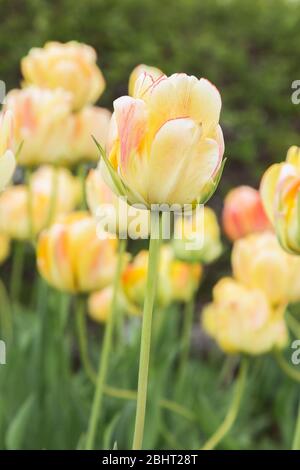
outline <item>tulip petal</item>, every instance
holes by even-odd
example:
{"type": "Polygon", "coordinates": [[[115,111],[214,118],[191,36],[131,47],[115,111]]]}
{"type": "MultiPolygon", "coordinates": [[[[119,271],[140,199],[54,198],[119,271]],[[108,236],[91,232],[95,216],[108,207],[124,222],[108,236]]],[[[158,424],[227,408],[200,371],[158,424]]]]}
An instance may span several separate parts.
{"type": "Polygon", "coordinates": [[[12,151],[11,150],[7,150],[0,158],[0,191],[7,185],[11,178],[15,169],[16,163],[14,155],[12,151]]]}
{"type": "Polygon", "coordinates": [[[260,188],[260,193],[263,205],[267,215],[272,223],[274,220],[274,205],[275,199],[276,189],[282,168],[284,164],[282,163],[280,164],[275,164],[268,168],[266,172],[265,172],[261,181],[260,188]]]}

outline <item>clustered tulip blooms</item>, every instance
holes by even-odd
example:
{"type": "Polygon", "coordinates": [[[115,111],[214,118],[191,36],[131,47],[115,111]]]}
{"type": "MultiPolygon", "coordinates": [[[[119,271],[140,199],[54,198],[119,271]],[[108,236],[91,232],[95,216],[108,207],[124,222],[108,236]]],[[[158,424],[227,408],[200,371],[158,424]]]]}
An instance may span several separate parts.
{"type": "Polygon", "coordinates": [[[233,241],[255,232],[262,232],[271,228],[269,221],[263,207],[259,192],[255,189],[249,186],[239,186],[230,191],[226,196],[224,202],[224,206],[222,215],[222,219],[224,231],[228,238],[233,241]]]}
{"type": "Polygon", "coordinates": [[[114,111],[111,122],[107,148],[108,157],[101,160],[101,165],[105,180],[118,195],[126,196],[130,204],[141,203],[148,208],[153,204],[175,205],[194,204],[207,201],[216,188],[222,169],[222,159],[224,151],[224,143],[219,121],[221,106],[221,98],[219,92],[209,81],[184,74],[175,74],[169,77],[162,75],[158,79],[147,73],[142,73],[136,81],[133,97],[124,96],[114,101],[114,111]]]}
{"type": "Polygon", "coordinates": [[[269,218],[275,230],[279,240],[284,249],[292,253],[300,255],[300,220],[299,216],[300,184],[300,147],[293,146],[289,149],[285,162],[272,165],[265,173],[261,182],[260,191],[263,203],[269,218]]]}
{"type": "Polygon", "coordinates": [[[12,150],[12,139],[13,129],[12,116],[11,112],[2,112],[0,115],[0,192],[7,185],[12,176],[15,169],[15,158],[14,154],[12,150]]]}
{"type": "MultiPolygon", "coordinates": [[[[198,288],[199,286],[202,274],[202,269],[200,263],[190,264],[176,260],[171,246],[167,245],[163,245],[161,249],[157,288],[157,304],[161,307],[165,307],[174,301],[188,301],[198,288]]],[[[145,295],[149,256],[149,252],[145,250],[141,250],[136,256],[133,261],[129,263],[122,276],[122,287],[129,303],[140,309],[143,305],[145,295]]]]}

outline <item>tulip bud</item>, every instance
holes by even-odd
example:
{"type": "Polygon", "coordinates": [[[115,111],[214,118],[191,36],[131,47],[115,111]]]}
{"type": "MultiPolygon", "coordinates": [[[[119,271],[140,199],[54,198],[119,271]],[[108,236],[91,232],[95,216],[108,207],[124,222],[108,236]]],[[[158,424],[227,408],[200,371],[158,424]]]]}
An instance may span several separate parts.
{"type": "Polygon", "coordinates": [[[261,232],[270,229],[270,224],[264,211],[259,192],[253,188],[246,186],[239,186],[230,191],[225,198],[222,217],[224,230],[228,238],[233,241],[255,232],[261,232]]]}
{"type": "Polygon", "coordinates": [[[150,209],[152,204],[158,204],[182,206],[186,204],[195,205],[208,199],[216,188],[222,169],[222,159],[224,151],[224,143],[219,121],[221,106],[220,94],[214,86],[206,80],[183,74],[176,74],[169,77],[163,76],[156,80],[151,75],[141,74],[136,81],[135,90],[135,97],[124,96],[114,101],[114,113],[111,120],[107,149],[108,157],[102,153],[101,166],[105,180],[118,195],[127,196],[129,204],[140,203],[150,209]]]}
{"type": "Polygon", "coordinates": [[[200,210],[195,212],[190,216],[177,216],[175,221],[173,245],[175,254],[179,259],[192,262],[196,261],[205,263],[209,263],[217,259],[220,255],[222,251],[222,246],[220,238],[220,230],[217,218],[214,212],[211,208],[205,206],[200,210]]]}
{"type": "Polygon", "coordinates": [[[16,165],[14,153],[12,151],[12,140],[13,132],[12,117],[12,113],[8,111],[0,114],[0,192],[7,185],[13,174],[16,165]]]}
{"type": "Polygon", "coordinates": [[[103,288],[112,283],[116,266],[117,258],[117,241],[112,239],[104,238],[103,233],[101,239],[97,235],[97,229],[95,220],[86,213],[82,212],[74,212],[62,218],[47,230],[43,231],[39,238],[37,248],[37,264],[40,273],[48,283],[59,290],[74,293],[80,293],[89,292],[103,288]]]}
{"type": "Polygon", "coordinates": [[[285,306],[280,306],[273,308],[262,290],[255,288],[249,288],[241,284],[230,278],[223,278],[216,285],[213,290],[213,302],[204,308],[202,316],[202,324],[205,331],[213,338],[224,352],[229,354],[244,353],[254,355],[262,354],[271,351],[274,347],[279,348],[284,348],[287,343],[288,335],[284,319],[284,312],[285,306]]]}
{"type": "Polygon", "coordinates": [[[46,43],[43,48],[32,48],[27,56],[22,59],[21,66],[23,76],[25,81],[24,85],[35,85],[42,88],[53,89],[62,89],[70,93],[72,97],[72,109],[79,110],[85,105],[95,103],[103,92],[105,87],[105,82],[101,71],[96,64],[97,57],[96,52],[92,47],[75,41],[71,41],[67,43],[51,42],[46,43]]]}

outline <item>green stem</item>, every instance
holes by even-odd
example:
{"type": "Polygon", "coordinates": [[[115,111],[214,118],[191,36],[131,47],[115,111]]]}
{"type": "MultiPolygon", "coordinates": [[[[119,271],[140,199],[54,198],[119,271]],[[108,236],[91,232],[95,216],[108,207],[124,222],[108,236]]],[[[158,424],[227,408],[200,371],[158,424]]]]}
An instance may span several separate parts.
{"type": "Polygon", "coordinates": [[[18,301],[20,295],[22,279],[24,265],[25,255],[25,244],[21,241],[17,241],[14,248],[13,252],[12,269],[10,281],[10,292],[11,298],[13,302],[18,301]]]}
{"type": "Polygon", "coordinates": [[[243,358],[241,364],[237,381],[235,387],[233,399],[229,409],[223,422],[211,437],[207,441],[202,448],[202,450],[211,450],[215,448],[222,440],[231,429],[237,417],[240,406],[243,393],[245,387],[247,370],[248,368],[248,363],[247,359],[243,358]]]}
{"type": "Polygon", "coordinates": [[[274,354],[277,362],[279,366],[286,375],[293,380],[297,382],[300,382],[300,371],[289,365],[289,364],[285,359],[281,352],[275,349],[274,354]]]}
{"type": "Polygon", "coordinates": [[[294,437],[293,439],[292,450],[300,450],[300,402],[299,404],[298,413],[296,425],[294,437]]]}
{"type": "Polygon", "coordinates": [[[80,357],[85,371],[89,379],[94,383],[96,383],[97,378],[93,367],[90,362],[88,351],[87,336],[86,320],[85,305],[85,298],[82,296],[78,296],[77,299],[76,320],[77,332],[79,344],[80,357]]]}
{"type": "Polygon", "coordinates": [[[0,319],[1,331],[3,331],[4,337],[7,341],[8,340],[12,338],[13,330],[13,326],[11,306],[10,303],[6,288],[4,284],[0,278],[0,319]]]}
{"type": "Polygon", "coordinates": [[[111,351],[113,331],[115,324],[117,309],[118,294],[123,262],[123,257],[126,246],[126,240],[119,240],[119,250],[118,261],[114,280],[112,305],[110,314],[107,321],[104,336],[100,359],[95,391],[87,433],[86,450],[93,450],[95,440],[97,427],[98,423],[101,418],[102,404],[105,384],[111,351]]]}
{"type": "Polygon", "coordinates": [[[153,308],[155,299],[157,275],[159,264],[159,252],[161,237],[160,216],[158,212],[151,211],[151,230],[149,252],[148,270],[146,290],[144,305],[143,316],[141,339],[138,386],[138,390],[136,414],[135,427],[133,443],[133,450],[138,450],[142,448],[144,429],[148,382],[148,374],[150,354],[152,319],[153,308]]]}
{"type": "Polygon", "coordinates": [[[180,383],[183,379],[190,351],[191,337],[193,325],[194,303],[194,296],[192,295],[190,299],[186,302],[184,310],[183,329],[182,334],[181,349],[181,353],[179,365],[179,371],[180,383]]]}

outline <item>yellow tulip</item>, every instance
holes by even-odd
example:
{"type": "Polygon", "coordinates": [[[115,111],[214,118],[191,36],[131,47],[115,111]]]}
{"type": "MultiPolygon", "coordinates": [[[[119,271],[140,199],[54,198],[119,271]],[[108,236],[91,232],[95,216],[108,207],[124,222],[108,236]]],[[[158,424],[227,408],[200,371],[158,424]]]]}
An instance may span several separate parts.
{"type": "Polygon", "coordinates": [[[91,161],[97,161],[99,157],[98,151],[94,141],[93,142],[92,135],[102,146],[106,146],[106,142],[111,115],[110,111],[104,108],[93,106],[87,106],[80,111],[71,115],[70,118],[70,138],[69,136],[70,147],[69,151],[71,160],[78,161],[86,160],[91,161]]]}
{"type": "MultiPolygon", "coordinates": [[[[108,319],[111,313],[112,302],[113,298],[113,286],[112,285],[106,287],[99,291],[94,292],[89,295],[88,302],[88,313],[91,318],[96,322],[105,323],[108,319]]],[[[133,315],[139,315],[140,311],[133,306],[128,303],[126,298],[122,290],[119,290],[117,296],[118,308],[123,310],[125,314],[126,313],[133,315]]]]}
{"type": "Polygon", "coordinates": [[[184,74],[176,74],[169,77],[163,76],[157,79],[145,72],[136,79],[134,97],[124,96],[114,101],[114,111],[111,122],[107,148],[109,159],[101,158],[101,166],[105,180],[118,195],[126,196],[130,204],[141,203],[149,208],[153,204],[181,205],[207,201],[216,188],[222,168],[222,159],[224,151],[224,143],[219,121],[221,106],[221,98],[219,92],[209,81],[184,74]]]}
{"type": "Polygon", "coordinates": [[[0,233],[0,264],[2,264],[6,259],[9,255],[10,251],[10,240],[8,236],[6,234],[0,233]]]}
{"type": "Polygon", "coordinates": [[[288,150],[286,161],[281,163],[272,165],[265,173],[261,181],[260,192],[265,209],[270,220],[273,225],[280,243],[286,251],[291,253],[300,254],[300,223],[299,212],[300,190],[300,148],[293,146],[288,150]]]}
{"type": "Polygon", "coordinates": [[[104,288],[112,282],[116,266],[117,258],[117,241],[106,238],[102,234],[101,239],[97,234],[97,229],[95,220],[87,213],[83,212],[75,212],[63,217],[48,229],[42,232],[39,238],[37,248],[37,264],[40,273],[48,283],[57,289],[73,293],[89,292],[104,288]]]}
{"type": "Polygon", "coordinates": [[[116,195],[105,182],[99,169],[91,169],[86,180],[86,195],[89,208],[96,219],[102,227],[114,235],[118,235],[123,237],[128,235],[130,239],[143,238],[148,238],[150,227],[150,216],[148,210],[140,210],[127,204],[126,201],[116,195]]]}
{"type": "Polygon", "coordinates": [[[216,215],[212,209],[205,206],[200,211],[189,216],[177,216],[175,221],[173,245],[176,256],[180,259],[187,261],[199,261],[205,263],[210,263],[219,257],[222,251],[222,246],[220,236],[220,229],[216,215]]]}
{"type": "Polygon", "coordinates": [[[289,301],[290,267],[290,258],[280,246],[275,235],[269,231],[264,233],[248,235],[248,236],[235,242],[232,252],[232,264],[234,277],[240,282],[249,287],[253,287],[261,288],[270,300],[272,304],[284,303],[289,301]]]}
{"type": "Polygon", "coordinates": [[[228,238],[233,241],[252,233],[265,231],[270,229],[271,227],[265,212],[261,201],[259,192],[250,186],[240,186],[231,190],[227,195],[224,201],[224,206],[222,215],[223,227],[228,238]]]}
{"type": "MultiPolygon", "coordinates": [[[[164,244],[161,249],[157,287],[157,304],[162,307],[169,305],[173,301],[188,301],[197,289],[201,278],[202,270],[200,264],[191,264],[178,261],[174,259],[174,255],[170,246],[164,244]]],[[[147,250],[142,250],[127,267],[124,272],[122,278],[122,286],[129,303],[142,308],[145,296],[149,254],[147,250]]]]}
{"type": "Polygon", "coordinates": [[[46,43],[43,48],[32,48],[27,56],[22,59],[21,66],[23,76],[25,81],[23,85],[29,85],[33,84],[42,88],[53,89],[60,88],[72,93],[72,105],[73,109],[77,110],[88,104],[94,104],[103,92],[105,87],[105,81],[101,71],[96,63],[97,57],[96,51],[90,46],[75,41],[71,41],[67,43],[51,42],[46,43]]]}
{"type": "Polygon", "coordinates": [[[15,149],[22,147],[18,156],[18,163],[22,165],[37,165],[43,163],[60,163],[69,158],[69,139],[70,131],[68,121],[70,113],[70,95],[62,90],[44,90],[34,87],[30,87],[22,90],[13,90],[7,94],[5,108],[11,111],[14,117],[14,145],[15,149]]]}
{"type": "Polygon", "coordinates": [[[81,194],[81,188],[80,183],[67,169],[59,168],[55,169],[50,166],[43,166],[33,173],[30,182],[30,191],[27,185],[18,185],[9,187],[4,193],[0,195],[0,230],[6,233],[12,238],[22,240],[29,239],[32,235],[36,236],[48,224],[52,223],[58,216],[72,211],[80,200],[81,194]]]}
{"type": "Polygon", "coordinates": [[[262,290],[255,288],[249,288],[239,283],[231,278],[223,278],[216,285],[213,290],[213,302],[204,308],[202,316],[202,324],[206,332],[213,337],[221,349],[226,353],[232,354],[239,353],[244,353],[254,355],[266,353],[274,348],[284,348],[288,339],[288,335],[283,315],[285,306],[281,305],[276,308],[272,307],[268,299],[262,290]]]}
{"type": "Polygon", "coordinates": [[[136,66],[131,73],[129,79],[128,89],[128,93],[130,96],[134,96],[135,90],[135,85],[137,80],[141,74],[146,73],[152,76],[154,80],[155,80],[164,75],[162,71],[159,69],[155,67],[142,64],[141,64],[137,66],[136,66]]]}
{"type": "Polygon", "coordinates": [[[16,162],[14,154],[12,150],[12,146],[13,126],[12,113],[8,111],[0,114],[0,192],[7,185],[12,176],[15,169],[16,162]]]}

